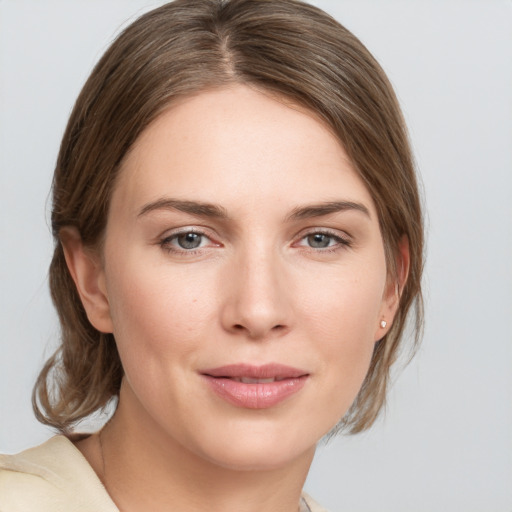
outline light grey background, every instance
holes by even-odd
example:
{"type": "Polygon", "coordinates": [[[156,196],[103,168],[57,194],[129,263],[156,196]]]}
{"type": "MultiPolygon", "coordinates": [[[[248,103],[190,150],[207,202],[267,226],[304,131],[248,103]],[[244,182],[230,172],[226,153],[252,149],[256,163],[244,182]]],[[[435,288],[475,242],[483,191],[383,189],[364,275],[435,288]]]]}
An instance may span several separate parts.
{"type": "MultiPolygon", "coordinates": [[[[387,414],[368,434],[337,439],[319,450],[307,484],[308,491],[332,511],[429,512],[512,512],[512,195],[512,2],[508,0],[324,0],[316,2],[358,35],[380,61],[395,86],[408,122],[418,163],[423,176],[428,216],[428,260],[426,272],[427,325],[422,349],[415,361],[399,376],[391,394],[387,414]]],[[[50,180],[65,122],[83,81],[119,28],[144,11],[163,2],[143,0],[0,0],[0,452],[14,452],[43,441],[52,434],[33,419],[30,403],[31,388],[40,367],[55,345],[59,333],[47,290],[47,268],[53,246],[47,224],[50,180]]]]}

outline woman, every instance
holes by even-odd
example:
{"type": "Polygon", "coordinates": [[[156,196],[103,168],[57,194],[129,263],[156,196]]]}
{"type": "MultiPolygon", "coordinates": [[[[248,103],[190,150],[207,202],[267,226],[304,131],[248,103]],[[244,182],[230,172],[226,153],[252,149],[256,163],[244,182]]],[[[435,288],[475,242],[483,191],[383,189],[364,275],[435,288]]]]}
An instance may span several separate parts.
{"type": "Polygon", "coordinates": [[[62,324],[62,346],[41,372],[33,396],[37,418],[63,433],[40,447],[0,459],[0,510],[323,510],[301,491],[319,439],[340,429],[356,433],[371,426],[384,402],[390,367],[397,356],[406,319],[412,307],[417,328],[421,322],[422,223],[416,181],[403,121],[393,91],[378,64],[354,36],[320,10],[297,1],[176,1],[144,15],[120,35],[95,68],[77,100],[64,136],[54,176],[52,225],[56,243],[49,276],[52,294],[62,324]],[[114,401],[116,411],[103,429],[93,434],[72,434],[74,424],[114,401]]]}

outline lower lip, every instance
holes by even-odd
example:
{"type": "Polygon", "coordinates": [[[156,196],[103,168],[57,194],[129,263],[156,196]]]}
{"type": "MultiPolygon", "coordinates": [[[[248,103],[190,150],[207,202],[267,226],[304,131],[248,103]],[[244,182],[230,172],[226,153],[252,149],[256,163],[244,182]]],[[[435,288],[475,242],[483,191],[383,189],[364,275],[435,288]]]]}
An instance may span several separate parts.
{"type": "Polygon", "coordinates": [[[257,383],[249,384],[237,381],[227,378],[218,378],[207,375],[203,375],[212,390],[219,396],[228,402],[236,406],[251,409],[264,409],[272,407],[282,402],[302,389],[306,382],[308,375],[266,383],[257,383]]]}

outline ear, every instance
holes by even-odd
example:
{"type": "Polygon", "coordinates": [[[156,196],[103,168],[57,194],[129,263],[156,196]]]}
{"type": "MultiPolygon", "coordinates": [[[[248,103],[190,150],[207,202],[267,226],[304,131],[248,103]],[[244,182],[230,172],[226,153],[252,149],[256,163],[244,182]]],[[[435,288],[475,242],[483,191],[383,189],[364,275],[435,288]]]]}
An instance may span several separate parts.
{"type": "Polygon", "coordinates": [[[381,339],[390,329],[399,306],[402,291],[407,281],[410,265],[410,258],[409,241],[406,235],[403,235],[398,246],[398,253],[396,263],[396,274],[395,279],[388,279],[383,299],[376,333],[374,338],[376,342],[381,339]]]}
{"type": "Polygon", "coordinates": [[[108,333],[113,332],[113,328],[105,282],[105,276],[100,256],[92,250],[84,247],[78,229],[70,227],[64,227],[60,233],[60,240],[62,244],[67,265],[89,320],[94,327],[101,332],[108,333]]]}

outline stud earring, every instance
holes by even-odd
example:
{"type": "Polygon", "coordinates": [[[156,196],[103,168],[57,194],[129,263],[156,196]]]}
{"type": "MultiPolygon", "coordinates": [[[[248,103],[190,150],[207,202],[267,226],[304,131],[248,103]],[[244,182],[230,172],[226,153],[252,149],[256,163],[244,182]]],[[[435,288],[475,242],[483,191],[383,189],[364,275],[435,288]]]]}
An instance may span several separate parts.
{"type": "Polygon", "coordinates": [[[381,328],[383,328],[383,329],[387,326],[387,322],[384,320],[383,319],[380,323],[381,328]]]}

